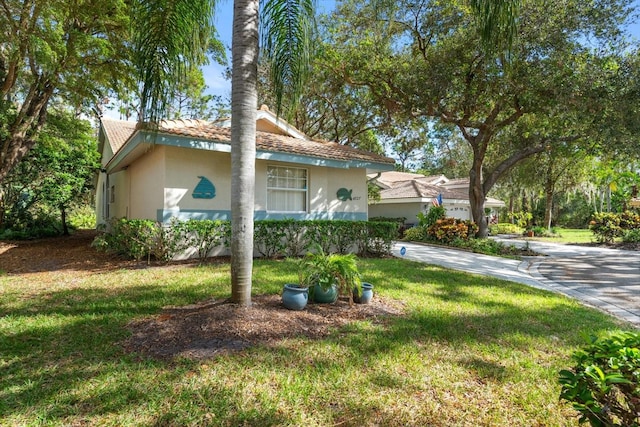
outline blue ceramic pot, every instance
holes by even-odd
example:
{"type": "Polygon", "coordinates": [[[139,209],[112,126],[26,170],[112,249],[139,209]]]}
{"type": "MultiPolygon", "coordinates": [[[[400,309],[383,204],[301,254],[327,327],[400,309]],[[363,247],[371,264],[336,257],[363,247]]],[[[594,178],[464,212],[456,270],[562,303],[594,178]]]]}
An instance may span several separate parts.
{"type": "Polygon", "coordinates": [[[287,309],[294,310],[301,310],[305,308],[307,304],[308,300],[308,288],[304,287],[302,288],[297,285],[293,284],[285,284],[282,295],[282,300],[283,304],[287,309]]]}
{"type": "Polygon", "coordinates": [[[366,304],[370,302],[373,297],[373,285],[366,282],[361,282],[362,292],[360,296],[358,296],[354,288],[354,301],[357,303],[366,304]]]}

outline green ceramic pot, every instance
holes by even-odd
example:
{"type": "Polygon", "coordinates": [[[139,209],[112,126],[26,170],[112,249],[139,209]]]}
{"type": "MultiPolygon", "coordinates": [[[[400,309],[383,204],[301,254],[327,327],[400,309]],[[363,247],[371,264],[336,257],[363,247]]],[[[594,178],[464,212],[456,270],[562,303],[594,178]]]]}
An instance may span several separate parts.
{"type": "Polygon", "coordinates": [[[337,300],[338,296],[338,290],[336,285],[333,285],[325,290],[322,286],[315,284],[312,289],[312,301],[316,303],[333,303],[337,300]]]}

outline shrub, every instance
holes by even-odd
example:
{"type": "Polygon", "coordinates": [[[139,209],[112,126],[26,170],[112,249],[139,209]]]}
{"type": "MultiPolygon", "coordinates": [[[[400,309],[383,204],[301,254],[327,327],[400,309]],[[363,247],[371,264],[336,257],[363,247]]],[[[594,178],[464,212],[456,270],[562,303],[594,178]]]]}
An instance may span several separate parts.
{"type": "Polygon", "coordinates": [[[334,247],[333,250],[340,254],[346,254],[352,251],[355,243],[355,248],[359,247],[359,240],[365,237],[360,228],[364,222],[343,220],[335,220],[331,221],[333,230],[332,239],[334,247]]]}
{"type": "Polygon", "coordinates": [[[426,228],[423,226],[416,226],[405,230],[404,235],[404,239],[408,241],[416,241],[421,242],[425,241],[427,236],[426,233],[426,228]]]}
{"type": "Polygon", "coordinates": [[[623,230],[620,225],[621,221],[620,215],[613,213],[598,213],[594,214],[590,223],[590,228],[599,243],[613,243],[616,237],[620,237],[623,230]]]}
{"type": "Polygon", "coordinates": [[[393,240],[398,237],[399,222],[368,221],[370,222],[361,222],[363,236],[359,239],[358,252],[361,256],[372,255],[382,255],[390,253],[393,240]]]}
{"type": "Polygon", "coordinates": [[[397,224],[398,230],[399,231],[405,226],[406,218],[404,217],[373,217],[368,219],[369,222],[392,222],[397,224]]]}
{"type": "Polygon", "coordinates": [[[552,237],[556,235],[557,235],[556,229],[553,227],[549,230],[548,228],[540,226],[535,226],[531,228],[535,236],[542,237],[552,237]]]}
{"type": "Polygon", "coordinates": [[[528,212],[520,211],[522,212],[517,212],[509,213],[509,215],[512,219],[519,227],[524,228],[529,224],[533,217],[532,213],[528,212]]]}
{"type": "MultiPolygon", "coordinates": [[[[313,233],[307,231],[313,228],[314,221],[299,221],[292,219],[286,219],[282,220],[263,220],[255,222],[254,240],[257,249],[262,256],[273,258],[283,256],[296,256],[305,252],[311,246],[313,235],[321,235],[321,233],[313,233]]],[[[332,241],[331,239],[323,239],[324,243],[330,245],[332,241]]]]}
{"type": "Polygon", "coordinates": [[[69,225],[77,229],[94,229],[96,226],[96,217],[95,213],[94,208],[88,205],[83,205],[76,207],[70,212],[69,217],[69,225]]]}
{"type": "Polygon", "coordinates": [[[52,224],[46,225],[40,225],[29,227],[25,229],[8,229],[0,231],[0,240],[27,240],[36,239],[59,236],[61,235],[61,230],[62,224],[57,224],[61,229],[56,228],[56,224],[52,224]]]}
{"type": "Polygon", "coordinates": [[[309,226],[309,221],[297,221],[292,219],[283,220],[285,226],[283,231],[284,231],[285,244],[284,253],[287,256],[297,256],[307,251],[311,245],[310,235],[307,231],[309,226]]]}
{"type": "Polygon", "coordinates": [[[636,229],[628,230],[625,230],[622,238],[623,242],[628,243],[640,243],[640,228],[636,229]]]}
{"type": "Polygon", "coordinates": [[[286,235],[284,231],[285,226],[282,221],[276,220],[262,220],[254,222],[254,242],[256,250],[263,256],[269,258],[275,258],[283,255],[286,247],[284,239],[286,235]]]}
{"type": "Polygon", "coordinates": [[[466,221],[453,218],[446,218],[442,219],[439,219],[432,225],[427,228],[427,237],[442,243],[449,243],[457,239],[465,239],[475,234],[475,224],[470,221],[466,221]]]}
{"type": "Polygon", "coordinates": [[[562,386],[560,398],[572,402],[574,408],[581,413],[580,422],[589,421],[592,426],[640,426],[640,333],[621,332],[601,338],[591,337],[586,347],[572,354],[576,365],[569,370],[562,370],[559,374],[559,381],[562,386]]]}
{"type": "Polygon", "coordinates": [[[121,255],[138,261],[144,258],[149,262],[152,257],[165,262],[170,260],[180,251],[185,248],[181,245],[182,236],[176,232],[175,227],[163,227],[160,223],[150,220],[137,220],[115,219],[110,221],[108,231],[103,228],[102,232],[97,236],[92,245],[100,250],[121,255]]]}
{"type": "MultiPolygon", "coordinates": [[[[640,230],[640,214],[630,211],[626,211],[620,214],[614,213],[598,213],[594,214],[590,223],[590,228],[599,243],[613,243],[616,238],[621,237],[625,238],[629,231],[636,230],[640,230]]],[[[629,234],[628,239],[634,239],[636,232],[629,234]]],[[[623,240],[627,242],[632,240],[623,240]]]]}
{"type": "MultiPolygon", "coordinates": [[[[295,256],[305,252],[313,244],[317,244],[324,253],[348,253],[357,248],[360,254],[373,255],[384,255],[390,253],[393,240],[397,237],[398,224],[394,222],[342,221],[321,220],[301,221],[287,220],[264,220],[255,222],[254,243],[260,254],[266,257],[295,256]]],[[[230,221],[192,220],[182,222],[173,218],[170,225],[165,225],[149,220],[130,220],[122,219],[110,221],[109,227],[105,227],[92,244],[99,249],[139,260],[145,257],[168,261],[189,247],[197,250],[200,259],[205,259],[215,247],[230,244],[231,232],[230,221]]]]}
{"type": "Polygon", "coordinates": [[[446,217],[446,209],[442,206],[433,206],[429,208],[429,209],[426,215],[422,212],[418,213],[417,217],[419,221],[419,226],[429,227],[437,222],[437,221],[446,217]]]}
{"type": "Polygon", "coordinates": [[[476,238],[464,241],[469,249],[470,249],[474,252],[479,253],[490,255],[502,255],[505,251],[505,245],[501,242],[496,241],[491,239],[474,239],[476,238]]]}
{"type": "Polygon", "coordinates": [[[497,224],[490,225],[490,231],[492,235],[503,234],[522,234],[524,230],[516,224],[506,223],[499,223],[497,224]]]}
{"type": "Polygon", "coordinates": [[[620,214],[620,227],[624,230],[640,229],[640,216],[637,212],[629,211],[625,211],[620,214]]]}
{"type": "Polygon", "coordinates": [[[230,242],[230,224],[228,221],[216,220],[199,220],[191,219],[184,222],[173,220],[171,224],[177,237],[179,236],[184,242],[180,249],[193,248],[197,250],[198,256],[201,261],[204,261],[215,247],[222,246],[229,246],[230,242]]]}

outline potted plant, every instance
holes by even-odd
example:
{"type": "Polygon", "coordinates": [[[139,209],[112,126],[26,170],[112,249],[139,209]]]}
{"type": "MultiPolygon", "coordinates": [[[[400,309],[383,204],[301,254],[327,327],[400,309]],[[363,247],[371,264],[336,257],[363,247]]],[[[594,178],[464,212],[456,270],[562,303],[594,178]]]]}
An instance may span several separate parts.
{"type": "Polygon", "coordinates": [[[368,304],[373,297],[373,285],[366,282],[362,282],[360,290],[356,285],[353,289],[353,298],[354,302],[361,304],[368,304]]]}
{"type": "Polygon", "coordinates": [[[302,259],[299,268],[300,284],[305,285],[310,287],[313,301],[318,302],[334,302],[340,294],[348,297],[351,305],[353,302],[353,291],[354,287],[360,290],[360,276],[357,265],[357,259],[355,255],[351,254],[325,254],[321,248],[317,248],[316,252],[310,252],[302,259]]]}
{"type": "Polygon", "coordinates": [[[285,284],[283,289],[282,298],[283,305],[288,309],[293,310],[301,310],[305,308],[307,304],[308,300],[308,287],[297,284],[285,284]]]}

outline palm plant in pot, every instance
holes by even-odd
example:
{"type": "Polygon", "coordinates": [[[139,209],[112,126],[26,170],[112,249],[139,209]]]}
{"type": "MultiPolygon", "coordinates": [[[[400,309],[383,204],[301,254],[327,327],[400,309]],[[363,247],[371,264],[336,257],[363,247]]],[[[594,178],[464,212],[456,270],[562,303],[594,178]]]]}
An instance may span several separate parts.
{"type": "Polygon", "coordinates": [[[300,284],[309,286],[311,291],[314,302],[333,302],[337,299],[338,295],[343,295],[349,297],[349,303],[353,304],[353,291],[354,287],[360,290],[360,276],[357,265],[357,257],[353,254],[326,254],[319,248],[314,252],[309,252],[301,260],[299,268],[300,284]]]}

